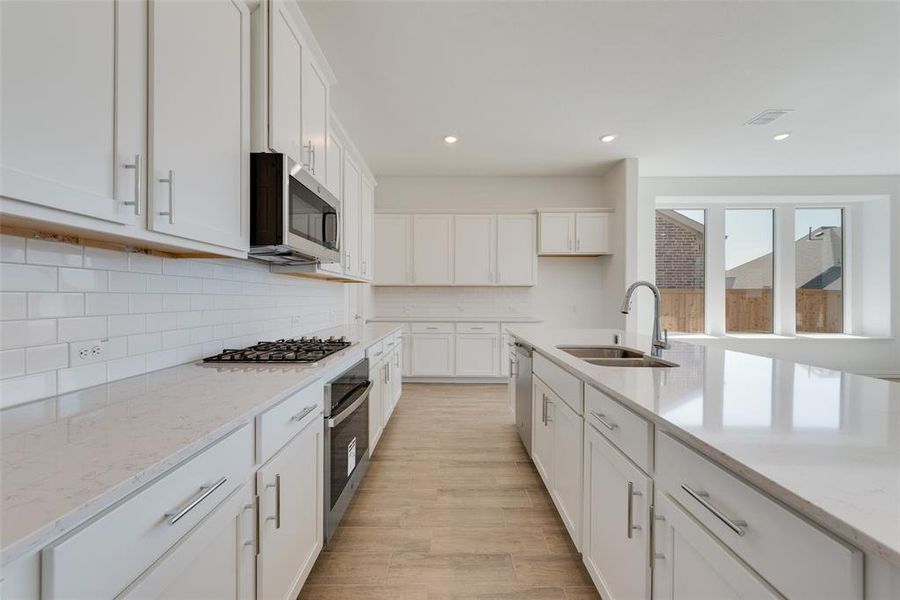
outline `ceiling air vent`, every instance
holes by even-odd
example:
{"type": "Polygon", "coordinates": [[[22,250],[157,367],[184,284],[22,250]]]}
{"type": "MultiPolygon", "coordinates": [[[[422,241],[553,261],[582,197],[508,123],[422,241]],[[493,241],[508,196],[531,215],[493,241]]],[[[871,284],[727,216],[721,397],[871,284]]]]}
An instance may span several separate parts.
{"type": "Polygon", "coordinates": [[[753,117],[744,124],[749,125],[767,125],[779,118],[793,111],[790,109],[767,109],[753,117]]]}

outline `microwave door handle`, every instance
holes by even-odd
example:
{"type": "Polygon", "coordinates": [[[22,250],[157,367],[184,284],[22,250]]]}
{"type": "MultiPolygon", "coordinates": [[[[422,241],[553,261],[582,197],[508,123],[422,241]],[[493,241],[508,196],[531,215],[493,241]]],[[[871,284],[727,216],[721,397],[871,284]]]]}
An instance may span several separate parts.
{"type": "Polygon", "coordinates": [[[329,429],[334,428],[347,418],[367,399],[374,384],[370,381],[361,395],[348,407],[340,413],[328,419],[327,424],[329,429]]]}

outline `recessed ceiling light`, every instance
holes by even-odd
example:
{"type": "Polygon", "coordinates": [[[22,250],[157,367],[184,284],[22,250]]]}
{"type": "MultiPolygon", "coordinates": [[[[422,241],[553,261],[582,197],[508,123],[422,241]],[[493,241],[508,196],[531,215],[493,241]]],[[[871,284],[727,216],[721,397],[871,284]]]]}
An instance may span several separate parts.
{"type": "Polygon", "coordinates": [[[444,138],[444,141],[448,144],[452,144],[457,143],[458,139],[457,137],[452,135],[449,135],[444,138]]]}
{"type": "Polygon", "coordinates": [[[773,136],[773,140],[778,141],[782,141],[790,137],[792,133],[788,132],[783,132],[777,134],[773,136]]]}
{"type": "Polygon", "coordinates": [[[606,134],[600,137],[600,141],[605,143],[609,143],[615,140],[617,135],[613,134],[606,134]]]}

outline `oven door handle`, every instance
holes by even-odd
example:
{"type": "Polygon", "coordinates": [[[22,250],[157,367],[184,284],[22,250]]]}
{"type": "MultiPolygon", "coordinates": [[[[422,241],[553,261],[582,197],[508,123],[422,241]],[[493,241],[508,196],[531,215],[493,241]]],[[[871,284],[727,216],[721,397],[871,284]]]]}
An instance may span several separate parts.
{"type": "Polygon", "coordinates": [[[329,428],[334,428],[347,418],[368,398],[373,385],[374,384],[370,381],[362,394],[347,408],[337,415],[328,419],[327,424],[329,428]]]}

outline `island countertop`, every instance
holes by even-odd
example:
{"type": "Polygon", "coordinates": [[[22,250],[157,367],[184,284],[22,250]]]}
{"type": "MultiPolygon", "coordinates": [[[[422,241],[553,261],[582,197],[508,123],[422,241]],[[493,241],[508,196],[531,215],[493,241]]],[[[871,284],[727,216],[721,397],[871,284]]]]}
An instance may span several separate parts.
{"type": "Polygon", "coordinates": [[[354,345],[312,365],[231,365],[191,363],[0,410],[0,481],[2,485],[0,504],[0,566],[40,548],[245,423],[251,422],[255,416],[318,379],[328,380],[364,357],[365,349],[399,329],[386,323],[360,326],[340,326],[313,333],[322,336],[346,336],[354,345]]]}
{"type": "MultiPolygon", "coordinates": [[[[557,345],[611,345],[616,330],[569,330],[527,326],[507,327],[512,335],[579,378],[607,394],[677,438],[790,507],[863,549],[900,567],[900,384],[882,380],[778,359],[675,341],[661,356],[680,365],[672,368],[638,368],[594,366],[558,349],[557,345]]],[[[622,345],[648,351],[649,337],[625,334],[622,345]]]]}

